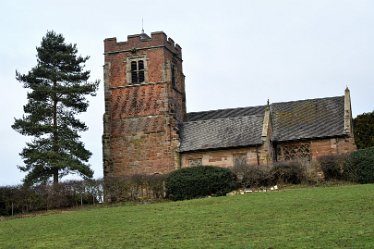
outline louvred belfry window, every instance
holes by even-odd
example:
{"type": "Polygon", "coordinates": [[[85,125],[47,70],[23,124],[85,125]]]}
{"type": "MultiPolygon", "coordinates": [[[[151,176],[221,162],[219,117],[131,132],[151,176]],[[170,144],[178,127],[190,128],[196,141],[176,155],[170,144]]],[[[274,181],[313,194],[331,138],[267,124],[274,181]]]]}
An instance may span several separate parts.
{"type": "Polygon", "coordinates": [[[144,64],[143,60],[138,60],[140,61],[132,61],[131,64],[131,83],[134,84],[139,84],[144,83],[145,79],[144,74],[144,64]]]}

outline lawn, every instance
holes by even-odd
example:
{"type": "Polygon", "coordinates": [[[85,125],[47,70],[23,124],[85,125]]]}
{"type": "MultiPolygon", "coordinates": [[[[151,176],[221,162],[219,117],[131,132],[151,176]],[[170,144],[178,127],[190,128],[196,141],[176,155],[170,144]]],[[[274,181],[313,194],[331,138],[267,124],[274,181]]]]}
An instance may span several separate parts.
{"type": "Polygon", "coordinates": [[[8,219],[0,222],[0,248],[149,248],[271,248],[275,249],[286,248],[374,248],[374,184],[330,187],[284,189],[276,192],[254,193],[239,196],[208,198],[188,201],[172,202],[144,205],[130,205],[115,207],[92,208],[50,215],[39,215],[34,217],[17,219],[8,219]]]}

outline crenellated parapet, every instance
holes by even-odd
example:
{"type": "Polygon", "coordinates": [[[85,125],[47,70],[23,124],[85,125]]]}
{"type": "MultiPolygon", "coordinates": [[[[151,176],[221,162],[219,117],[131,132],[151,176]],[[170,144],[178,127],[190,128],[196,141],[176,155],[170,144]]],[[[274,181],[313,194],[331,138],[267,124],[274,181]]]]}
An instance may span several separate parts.
{"type": "Polygon", "coordinates": [[[177,44],[163,32],[159,31],[157,32],[152,32],[150,37],[144,33],[132,35],[127,36],[127,41],[117,42],[117,38],[108,38],[104,40],[104,54],[127,52],[129,52],[144,49],[156,48],[163,47],[167,49],[176,55],[182,60],[182,48],[177,44]]]}

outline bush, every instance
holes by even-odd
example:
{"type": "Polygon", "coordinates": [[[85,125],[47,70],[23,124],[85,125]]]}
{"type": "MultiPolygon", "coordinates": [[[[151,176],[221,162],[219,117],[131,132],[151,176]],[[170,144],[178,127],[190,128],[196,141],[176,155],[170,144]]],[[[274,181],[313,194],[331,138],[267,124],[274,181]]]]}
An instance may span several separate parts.
{"type": "Polygon", "coordinates": [[[147,200],[156,200],[163,199],[165,190],[164,185],[166,175],[160,174],[149,175],[143,174],[139,174],[135,175],[127,176],[105,177],[105,194],[107,202],[115,202],[147,200]]]}
{"type": "Polygon", "coordinates": [[[338,180],[342,180],[343,178],[343,170],[344,162],[346,158],[346,155],[329,155],[325,156],[322,156],[318,158],[318,162],[320,163],[321,169],[324,175],[324,179],[327,180],[331,180],[333,179],[338,180]]]}
{"type": "Polygon", "coordinates": [[[35,211],[46,210],[61,208],[68,208],[80,206],[84,204],[95,204],[102,200],[102,184],[100,180],[88,180],[86,181],[73,181],[61,182],[57,184],[44,184],[32,186],[23,185],[0,187],[0,215],[7,215],[27,213],[35,211]]]}
{"type": "Polygon", "coordinates": [[[320,184],[318,183],[324,182],[325,179],[324,178],[323,172],[322,172],[320,163],[316,160],[312,160],[314,161],[305,161],[301,164],[304,170],[305,178],[305,183],[311,185],[320,184]]]}
{"type": "Polygon", "coordinates": [[[272,170],[271,168],[270,172],[273,182],[279,184],[279,183],[294,184],[299,184],[305,180],[305,171],[300,162],[294,161],[289,161],[287,162],[279,162],[273,165],[272,170]]]}
{"type": "Polygon", "coordinates": [[[239,166],[234,166],[233,171],[237,176],[239,182],[243,188],[266,187],[272,185],[274,185],[273,182],[270,172],[270,168],[266,166],[248,165],[237,165],[239,166]]]}
{"type": "Polygon", "coordinates": [[[165,184],[167,197],[172,200],[181,200],[209,196],[211,195],[216,196],[224,195],[238,187],[235,174],[231,170],[223,168],[211,166],[199,166],[195,167],[192,167],[180,169],[173,172],[167,177],[165,184]]]}
{"type": "Polygon", "coordinates": [[[347,158],[344,165],[344,175],[345,179],[351,181],[361,183],[374,183],[374,146],[366,149],[356,151],[350,154],[347,158]]]}

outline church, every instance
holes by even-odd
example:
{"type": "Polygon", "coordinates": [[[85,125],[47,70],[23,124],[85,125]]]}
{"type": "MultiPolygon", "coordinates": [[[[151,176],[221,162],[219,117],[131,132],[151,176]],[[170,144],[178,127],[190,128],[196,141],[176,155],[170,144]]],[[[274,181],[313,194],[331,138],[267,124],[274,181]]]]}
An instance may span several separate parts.
{"type": "Polygon", "coordinates": [[[201,165],[210,165],[224,167],[232,167],[239,164],[258,165],[269,165],[281,161],[294,160],[313,161],[321,156],[347,153],[356,150],[353,134],[350,93],[347,87],[341,96],[292,101],[279,103],[269,103],[261,106],[245,107],[186,113],[185,76],[183,72],[182,48],[163,32],[154,32],[149,36],[143,32],[141,34],[129,35],[126,41],[118,42],[116,38],[108,38],[104,40],[104,89],[105,103],[103,145],[104,176],[122,176],[138,174],[165,174],[180,168],[201,165]]]}

